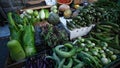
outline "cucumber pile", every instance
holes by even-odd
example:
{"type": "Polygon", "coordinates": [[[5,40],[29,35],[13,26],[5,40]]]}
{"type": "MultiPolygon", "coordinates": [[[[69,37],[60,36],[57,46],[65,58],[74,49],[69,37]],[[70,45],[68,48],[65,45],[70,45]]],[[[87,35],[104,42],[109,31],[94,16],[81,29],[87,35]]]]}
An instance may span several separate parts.
{"type": "Polygon", "coordinates": [[[117,54],[120,53],[120,42],[119,44],[120,40],[120,34],[119,36],[120,32],[120,26],[117,24],[110,22],[103,22],[105,23],[101,23],[97,25],[96,26],[88,35],[88,38],[92,40],[95,40],[97,44],[98,43],[100,42],[98,41],[103,41],[108,43],[110,47],[113,47],[111,48],[116,50],[112,50],[117,54]]]}

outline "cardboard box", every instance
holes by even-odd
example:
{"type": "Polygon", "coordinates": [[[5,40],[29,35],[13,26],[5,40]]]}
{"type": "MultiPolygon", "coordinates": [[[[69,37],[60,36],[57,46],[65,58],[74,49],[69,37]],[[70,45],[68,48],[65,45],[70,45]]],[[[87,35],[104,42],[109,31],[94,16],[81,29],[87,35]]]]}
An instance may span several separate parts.
{"type": "MultiPolygon", "coordinates": [[[[66,30],[69,34],[69,36],[70,40],[71,40],[80,36],[82,36],[87,35],[90,31],[95,25],[96,24],[91,24],[91,25],[86,27],[76,28],[72,30],[69,30],[66,25],[66,19],[64,17],[60,17],[60,21],[66,30]]],[[[70,20],[72,19],[67,19],[70,20]]]]}

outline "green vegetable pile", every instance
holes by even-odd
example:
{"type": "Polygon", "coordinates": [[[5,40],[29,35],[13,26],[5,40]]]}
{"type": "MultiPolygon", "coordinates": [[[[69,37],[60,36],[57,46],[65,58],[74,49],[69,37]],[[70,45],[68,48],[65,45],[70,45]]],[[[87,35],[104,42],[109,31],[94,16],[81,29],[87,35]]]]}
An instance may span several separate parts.
{"type": "Polygon", "coordinates": [[[105,15],[106,20],[105,20],[98,24],[96,24],[95,28],[88,34],[88,38],[92,40],[96,41],[96,43],[99,43],[99,41],[103,41],[108,43],[110,48],[112,49],[110,50],[113,50],[116,54],[120,53],[120,42],[119,44],[120,40],[120,22],[119,17],[120,19],[120,13],[119,15],[120,11],[120,6],[118,5],[117,4],[117,3],[109,1],[110,0],[99,0],[99,1],[95,3],[95,5],[101,8],[104,8],[105,9],[107,13],[105,15]]]}
{"type": "Polygon", "coordinates": [[[110,0],[99,0],[99,1],[95,3],[96,7],[100,8],[104,8],[106,12],[105,15],[104,19],[105,17],[106,20],[104,21],[107,21],[119,24],[120,26],[120,19],[119,21],[120,15],[120,5],[117,4],[117,3],[110,0]]]}
{"type": "Polygon", "coordinates": [[[119,44],[120,40],[120,34],[119,36],[120,32],[120,28],[119,25],[116,24],[111,22],[103,22],[105,23],[101,23],[97,25],[96,26],[88,35],[88,38],[94,41],[96,41],[97,44],[101,41],[107,42],[109,45],[109,47],[113,47],[111,48],[116,50],[112,50],[116,53],[120,53],[120,42],[119,44]]]}
{"type": "Polygon", "coordinates": [[[24,56],[25,57],[21,59],[23,59],[27,56],[28,57],[33,55],[36,54],[36,50],[34,44],[34,28],[32,24],[32,22],[28,22],[28,18],[27,17],[21,18],[18,14],[14,13],[10,13],[12,12],[8,13],[9,26],[10,30],[10,36],[11,34],[10,39],[10,41],[8,42],[8,47],[10,51],[10,54],[12,54],[11,57],[15,59],[12,60],[18,61],[20,59],[18,57],[22,56],[20,57],[24,56]],[[16,43],[14,42],[13,44],[9,44],[10,43],[13,41],[14,41],[15,39],[16,43]],[[19,51],[15,51],[13,48],[17,49],[19,51]],[[17,57],[14,56],[17,55],[21,55],[17,57]],[[17,45],[18,44],[20,45],[17,45]],[[19,53],[16,53],[17,52],[19,53]]]}
{"type": "Polygon", "coordinates": [[[20,16],[21,16],[21,18],[27,17],[30,23],[31,21],[33,25],[34,24],[44,20],[47,20],[49,16],[49,10],[48,9],[44,9],[38,10],[27,9],[27,10],[23,12],[20,16]]]}
{"type": "MultiPolygon", "coordinates": [[[[8,47],[10,51],[10,55],[12,59],[13,57],[13,60],[17,61],[23,59],[27,57],[30,57],[36,54],[37,51],[36,50],[35,43],[36,45],[35,41],[36,42],[36,38],[35,37],[39,38],[41,37],[43,38],[42,41],[36,43],[42,43],[44,44],[42,45],[46,45],[52,47],[56,46],[58,44],[64,43],[68,41],[68,37],[67,34],[63,34],[66,32],[63,30],[59,30],[59,27],[55,26],[54,27],[51,23],[50,25],[47,21],[44,21],[49,19],[47,18],[51,18],[52,19],[51,16],[56,16],[56,14],[55,13],[51,13],[49,16],[49,10],[47,9],[35,10],[27,9],[27,10],[22,13],[23,14],[11,13],[13,12],[8,13],[8,17],[10,32],[10,41],[8,42],[8,46],[8,47]],[[40,29],[38,28],[39,30],[34,29],[34,28],[37,24],[38,27],[40,27],[40,29]],[[12,43],[12,41],[16,40],[14,41],[17,41],[12,44],[9,44],[10,43],[12,43]],[[39,31],[40,32],[36,34],[35,31],[39,31]],[[15,51],[16,49],[20,51],[15,51]],[[18,43],[20,45],[17,45],[18,43]],[[41,28],[41,33],[40,31],[41,28]],[[15,44],[16,42],[17,44],[15,44]],[[36,35],[38,36],[35,36],[36,35]],[[18,55],[20,56],[17,56],[18,55]]],[[[59,21],[59,16],[57,17],[58,21],[58,22],[54,19],[52,20],[51,20],[50,24],[51,22],[54,23],[58,23],[59,21]]],[[[38,39],[37,40],[38,42],[38,39]]]]}
{"type": "Polygon", "coordinates": [[[89,5],[82,8],[81,7],[77,10],[79,11],[77,16],[75,17],[73,17],[73,21],[67,22],[67,27],[71,29],[76,28],[85,27],[86,26],[90,26],[91,24],[95,24],[100,22],[104,20],[104,14],[107,12],[103,9],[105,8],[99,8],[97,7],[93,4],[89,4],[89,5]]]}
{"type": "Polygon", "coordinates": [[[56,26],[54,26],[50,24],[51,25],[47,25],[47,26],[42,28],[42,33],[41,34],[43,41],[44,45],[46,45],[52,47],[56,46],[56,45],[68,42],[69,38],[68,40],[68,36],[65,31],[66,30],[62,30],[60,29],[56,26]]]}
{"type": "Polygon", "coordinates": [[[63,44],[65,45],[60,45],[56,46],[53,50],[53,54],[52,56],[48,56],[45,58],[49,58],[55,61],[56,65],[55,64],[55,68],[85,68],[83,67],[88,68],[88,67],[97,68],[101,68],[113,61],[117,59],[117,57],[113,51],[109,49],[108,44],[105,42],[100,42],[99,45],[87,39],[79,38],[77,39],[73,42],[63,44]]]}
{"type": "MultiPolygon", "coordinates": [[[[16,53],[17,54],[14,49],[10,49],[16,46],[16,49],[20,50],[19,49],[21,50],[17,52],[19,52],[22,51],[23,53],[24,58],[23,59],[26,57],[28,57],[32,56],[36,54],[35,41],[35,33],[34,24],[43,20],[48,19],[49,15],[49,10],[45,9],[41,9],[40,11],[36,10],[27,9],[27,10],[22,13],[23,14],[11,13],[13,12],[8,13],[8,17],[10,32],[10,40],[12,40],[7,43],[9,43],[13,40],[15,40],[19,43],[19,47],[16,45],[15,44],[11,45],[8,44],[8,47],[10,51],[10,54],[15,54],[10,56],[13,58],[14,57],[15,59],[16,60],[20,60],[18,59],[20,58],[16,59],[18,57],[15,57],[16,53]],[[25,52],[25,56],[24,54],[25,52]]],[[[22,58],[22,55],[21,56],[22,58]]]]}

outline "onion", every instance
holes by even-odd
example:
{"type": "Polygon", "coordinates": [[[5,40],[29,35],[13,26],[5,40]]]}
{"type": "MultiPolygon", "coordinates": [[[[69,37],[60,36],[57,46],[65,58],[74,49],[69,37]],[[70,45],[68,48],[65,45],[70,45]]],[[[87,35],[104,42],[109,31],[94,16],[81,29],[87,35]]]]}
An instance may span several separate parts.
{"type": "Polygon", "coordinates": [[[102,63],[105,65],[109,63],[107,58],[101,58],[102,63]]]}
{"type": "Polygon", "coordinates": [[[70,9],[70,6],[66,4],[63,4],[59,6],[59,11],[64,11],[70,9]]]}
{"type": "Polygon", "coordinates": [[[112,55],[111,58],[112,60],[116,60],[117,56],[116,55],[112,55]]]}
{"type": "Polygon", "coordinates": [[[68,9],[64,11],[64,16],[65,18],[69,18],[71,16],[72,12],[70,9],[68,9]]]}

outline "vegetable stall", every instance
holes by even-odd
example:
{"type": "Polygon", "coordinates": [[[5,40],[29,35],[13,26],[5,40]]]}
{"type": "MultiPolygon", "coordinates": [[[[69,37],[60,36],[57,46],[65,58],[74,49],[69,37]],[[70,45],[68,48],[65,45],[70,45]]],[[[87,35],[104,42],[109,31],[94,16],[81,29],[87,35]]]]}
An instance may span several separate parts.
{"type": "Polygon", "coordinates": [[[6,66],[9,68],[23,68],[21,67],[30,68],[110,68],[116,64],[114,63],[120,63],[120,10],[120,6],[119,2],[120,0],[115,1],[111,0],[58,0],[52,0],[52,1],[48,3],[48,1],[44,0],[45,6],[41,7],[35,7],[35,6],[28,8],[23,8],[17,11],[13,12],[9,12],[7,15],[9,24],[10,34],[9,40],[7,44],[7,46],[9,50],[9,54],[6,66]]]}

